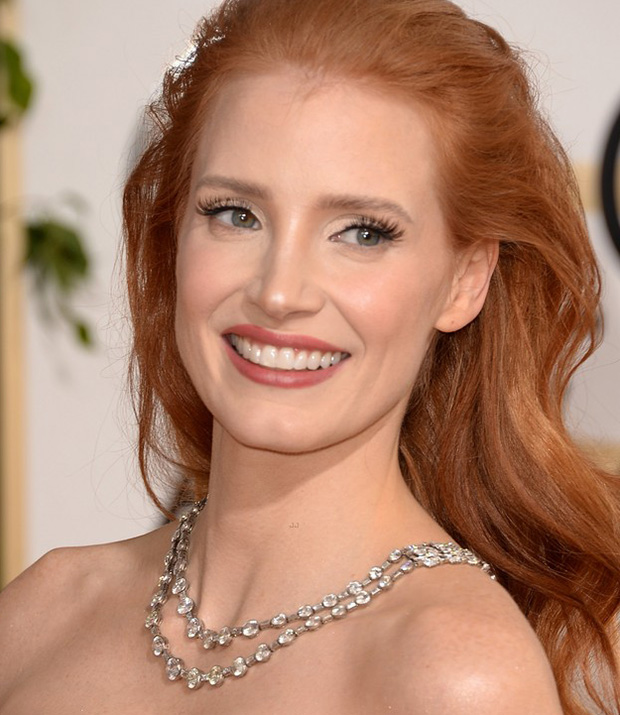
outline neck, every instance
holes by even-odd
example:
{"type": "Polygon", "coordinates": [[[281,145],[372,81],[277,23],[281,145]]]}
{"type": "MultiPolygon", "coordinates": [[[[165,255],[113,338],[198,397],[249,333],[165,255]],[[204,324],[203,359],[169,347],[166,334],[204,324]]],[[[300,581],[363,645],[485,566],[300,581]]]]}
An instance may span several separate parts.
{"type": "Polygon", "coordinates": [[[446,535],[419,506],[406,487],[398,466],[396,437],[387,441],[380,428],[372,435],[333,446],[326,450],[303,454],[277,454],[242,446],[220,428],[216,426],[208,502],[193,531],[188,577],[201,614],[215,626],[251,618],[263,618],[283,609],[293,609],[364,574],[370,566],[381,562],[392,549],[417,541],[445,539],[446,535]]]}

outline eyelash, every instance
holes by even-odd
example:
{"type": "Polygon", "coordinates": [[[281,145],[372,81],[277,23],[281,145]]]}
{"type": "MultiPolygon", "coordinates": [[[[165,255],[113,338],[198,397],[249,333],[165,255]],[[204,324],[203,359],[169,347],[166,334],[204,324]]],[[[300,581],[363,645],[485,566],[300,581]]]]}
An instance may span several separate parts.
{"type": "Polygon", "coordinates": [[[339,235],[354,229],[367,229],[375,232],[379,234],[385,242],[396,242],[403,236],[404,232],[395,221],[371,218],[364,216],[360,216],[354,218],[352,223],[334,235],[339,235]]]}
{"type": "Polygon", "coordinates": [[[200,199],[197,204],[197,212],[206,216],[212,216],[225,211],[238,209],[254,213],[249,203],[239,199],[225,198],[227,199],[200,199]]]}
{"type": "MultiPolygon", "coordinates": [[[[404,232],[396,222],[383,219],[370,218],[366,216],[358,216],[353,218],[353,222],[332,235],[337,236],[354,229],[366,229],[374,231],[380,235],[384,242],[396,242],[402,237],[404,232]]],[[[250,212],[254,215],[253,209],[249,203],[241,199],[224,198],[226,199],[202,199],[198,201],[197,208],[198,213],[205,216],[213,216],[226,211],[235,210],[241,210],[250,212]]]]}

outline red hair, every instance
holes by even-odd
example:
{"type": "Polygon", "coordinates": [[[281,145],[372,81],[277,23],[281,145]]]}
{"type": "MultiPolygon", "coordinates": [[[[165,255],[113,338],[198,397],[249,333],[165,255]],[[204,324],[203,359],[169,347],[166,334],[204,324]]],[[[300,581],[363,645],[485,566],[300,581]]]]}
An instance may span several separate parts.
{"type": "Polygon", "coordinates": [[[139,463],[150,494],[159,503],[151,484],[155,469],[172,465],[193,498],[206,494],[210,460],[212,417],[196,393],[179,358],[174,333],[176,229],[188,194],[193,155],[211,100],[227,77],[292,66],[316,75],[369,82],[410,99],[425,110],[434,134],[439,157],[440,197],[455,244],[500,240],[500,256],[483,312],[469,325],[454,334],[437,334],[426,357],[401,430],[401,466],[414,495],[454,538],[489,561],[539,636],[553,667],[566,714],[585,715],[593,704],[608,715],[620,708],[614,640],[620,603],[620,497],[618,479],[599,470],[573,445],[563,422],[563,400],[568,381],[578,365],[591,354],[598,340],[599,274],[587,234],[575,178],[566,155],[540,113],[521,57],[495,30],[470,18],[446,0],[228,0],[197,27],[192,57],[166,74],[161,95],[150,107],[151,129],[146,148],[126,183],[124,204],[128,285],[135,337],[131,374],[139,425],[139,463]]]}

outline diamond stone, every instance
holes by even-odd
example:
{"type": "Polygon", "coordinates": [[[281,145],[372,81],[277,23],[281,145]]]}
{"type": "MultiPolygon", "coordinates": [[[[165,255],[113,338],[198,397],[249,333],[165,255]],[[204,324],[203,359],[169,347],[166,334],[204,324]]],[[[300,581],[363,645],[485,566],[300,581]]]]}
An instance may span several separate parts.
{"type": "Polygon", "coordinates": [[[279,613],[271,619],[271,625],[275,626],[276,627],[280,627],[286,624],[287,622],[287,617],[285,613],[279,613]]]}
{"type": "Polygon", "coordinates": [[[347,590],[350,595],[356,595],[363,589],[362,584],[358,581],[353,581],[348,584],[347,590]]]}
{"type": "Polygon", "coordinates": [[[235,659],[231,667],[231,671],[234,677],[242,677],[247,672],[248,668],[243,657],[241,656],[235,659]]]}
{"type": "Polygon", "coordinates": [[[216,639],[220,646],[225,646],[229,645],[232,641],[232,636],[231,631],[229,627],[225,626],[218,633],[216,639]]]}
{"type": "Polygon", "coordinates": [[[392,583],[392,578],[388,575],[384,575],[379,579],[378,583],[378,587],[381,589],[386,589],[390,587],[392,583]]]}
{"type": "Polygon", "coordinates": [[[355,596],[355,602],[359,605],[364,605],[370,602],[371,598],[370,594],[366,591],[363,590],[355,596]]]}
{"type": "Polygon", "coordinates": [[[171,657],[166,661],[166,674],[169,680],[174,680],[178,679],[181,673],[182,667],[182,662],[179,658],[171,657]]]}
{"type": "Polygon", "coordinates": [[[165,595],[161,591],[156,593],[155,593],[150,603],[151,608],[154,608],[164,603],[166,599],[165,595]]]}
{"type": "Polygon", "coordinates": [[[320,615],[313,615],[305,622],[305,626],[310,630],[314,630],[322,625],[322,620],[320,615]]]}
{"type": "Polygon", "coordinates": [[[271,650],[267,644],[260,644],[255,652],[254,656],[257,662],[265,662],[270,658],[271,654],[271,650]]]}
{"type": "Polygon", "coordinates": [[[242,632],[245,637],[252,638],[256,636],[259,632],[259,624],[257,620],[250,620],[242,627],[242,632]]]}
{"type": "Polygon", "coordinates": [[[340,618],[344,617],[347,613],[347,610],[345,605],[343,604],[339,604],[332,608],[331,613],[334,617],[335,618],[340,618]]]}
{"type": "Polygon", "coordinates": [[[193,638],[197,637],[200,633],[201,629],[201,622],[196,616],[188,620],[187,627],[187,635],[189,638],[193,638]]]}
{"type": "Polygon", "coordinates": [[[401,556],[402,558],[402,553],[400,549],[395,549],[389,554],[388,559],[390,562],[395,563],[400,560],[401,556]]]}
{"type": "Polygon", "coordinates": [[[185,571],[187,567],[187,563],[186,559],[182,558],[180,558],[174,565],[173,569],[173,573],[177,576],[185,571]]]}
{"type": "Polygon", "coordinates": [[[157,636],[153,638],[152,645],[152,650],[155,656],[159,656],[163,655],[167,647],[167,643],[165,639],[161,636],[157,636]]]}
{"type": "Polygon", "coordinates": [[[291,643],[295,639],[296,635],[295,631],[289,628],[279,635],[277,641],[282,645],[287,645],[291,643]]]}
{"type": "Polygon", "coordinates": [[[176,580],[172,587],[172,593],[176,595],[187,589],[187,582],[185,578],[181,577],[176,580]]]}
{"type": "Polygon", "coordinates": [[[407,573],[414,569],[415,565],[414,562],[408,559],[400,566],[400,571],[404,573],[407,573]]]}
{"type": "Polygon", "coordinates": [[[194,603],[192,599],[187,596],[179,597],[179,603],[177,607],[177,611],[180,615],[184,615],[190,612],[194,608],[194,603]]]}
{"type": "Polygon", "coordinates": [[[159,621],[159,612],[156,610],[152,610],[148,615],[145,622],[145,628],[149,629],[156,625],[158,625],[159,621]]]}
{"type": "Polygon", "coordinates": [[[331,593],[331,594],[326,595],[323,599],[322,603],[326,608],[330,608],[334,606],[338,603],[338,599],[336,594],[331,593]]]}
{"type": "Polygon", "coordinates": [[[224,677],[223,675],[221,666],[215,664],[209,671],[206,675],[206,679],[209,684],[214,687],[220,686],[223,682],[224,677]]]}
{"type": "Polygon", "coordinates": [[[201,687],[203,683],[202,678],[202,673],[198,668],[194,667],[187,674],[187,687],[190,689],[197,689],[201,687]]]}
{"type": "Polygon", "coordinates": [[[372,580],[376,580],[380,578],[383,574],[383,570],[381,567],[375,566],[376,567],[372,567],[369,571],[369,578],[372,580]]]}
{"type": "Polygon", "coordinates": [[[297,612],[297,615],[301,618],[308,618],[313,615],[313,609],[311,605],[307,605],[300,607],[297,612]]]}
{"type": "Polygon", "coordinates": [[[206,649],[213,649],[218,641],[218,633],[209,629],[203,632],[203,647],[206,649]]]}

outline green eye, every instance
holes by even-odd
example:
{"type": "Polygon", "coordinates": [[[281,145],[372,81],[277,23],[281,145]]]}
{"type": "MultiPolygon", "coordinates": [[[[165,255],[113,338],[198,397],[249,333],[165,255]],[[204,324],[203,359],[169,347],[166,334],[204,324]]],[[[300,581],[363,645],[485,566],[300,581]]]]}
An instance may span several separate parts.
{"type": "Polygon", "coordinates": [[[359,245],[364,246],[375,246],[382,242],[384,238],[380,232],[366,227],[356,229],[356,240],[359,245]]]}
{"type": "Polygon", "coordinates": [[[230,214],[230,223],[237,228],[250,229],[254,229],[259,227],[259,222],[252,212],[241,208],[235,208],[220,214],[220,217],[227,214],[230,214]]]}

